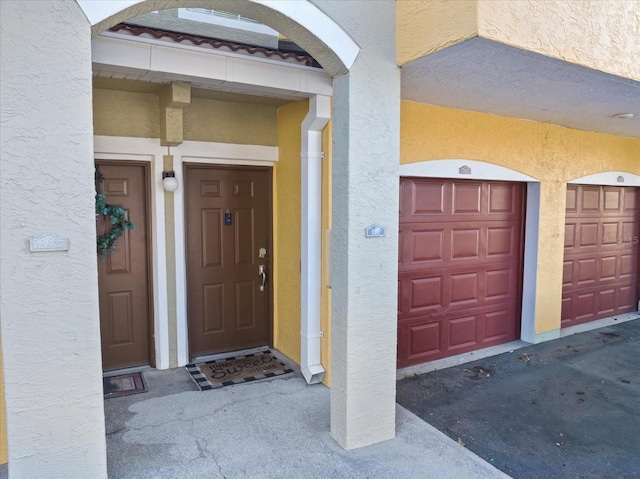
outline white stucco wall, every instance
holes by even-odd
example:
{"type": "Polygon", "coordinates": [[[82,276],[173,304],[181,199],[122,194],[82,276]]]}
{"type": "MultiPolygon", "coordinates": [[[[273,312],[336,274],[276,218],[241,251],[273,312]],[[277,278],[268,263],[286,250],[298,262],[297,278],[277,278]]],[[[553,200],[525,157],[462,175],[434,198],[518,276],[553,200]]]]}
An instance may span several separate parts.
{"type": "Polygon", "coordinates": [[[9,454],[9,473],[11,478],[106,478],[106,465],[95,239],[91,96],[90,25],[74,1],[24,1],[2,0],[0,4],[1,28],[1,76],[0,245],[0,290],[9,454]],[[69,239],[69,251],[29,253],[27,238],[52,232],[69,239]]]}
{"type": "MultiPolygon", "coordinates": [[[[1,0],[2,64],[2,147],[0,167],[0,291],[9,448],[9,472],[11,478],[106,478],[106,467],[95,236],[91,95],[90,23],[75,1],[1,0]],[[68,251],[29,253],[28,238],[51,232],[69,239],[68,251]]],[[[395,354],[396,322],[397,182],[399,123],[399,71],[395,64],[395,6],[392,0],[379,1],[373,10],[364,2],[317,1],[316,5],[337,21],[324,30],[315,21],[324,17],[303,1],[276,3],[306,26],[288,20],[285,12],[268,10],[268,0],[251,2],[200,1],[201,6],[245,6],[247,13],[277,28],[310,50],[336,77],[334,153],[334,293],[334,386],[332,394],[332,434],[343,447],[353,448],[391,438],[395,433],[395,354]],[[364,228],[373,222],[387,226],[387,238],[364,239],[364,228]],[[350,49],[339,54],[326,47],[336,42],[338,50],[350,49]]],[[[170,2],[147,2],[157,8],[170,2]]],[[[111,2],[123,6],[137,2],[111,2]]]]}
{"type": "Polygon", "coordinates": [[[332,198],[332,307],[331,341],[332,375],[331,398],[331,434],[342,446],[349,449],[395,437],[395,390],[397,307],[397,243],[400,73],[395,63],[395,1],[375,1],[375,8],[368,8],[365,2],[317,2],[322,9],[348,27],[348,32],[362,48],[349,73],[334,79],[333,119],[332,198]],[[365,238],[365,228],[375,223],[386,227],[386,238],[365,238]]]}
{"type": "Polygon", "coordinates": [[[477,7],[478,29],[480,37],[489,39],[602,71],[640,81],[640,0],[517,0],[480,0],[477,7]]]}

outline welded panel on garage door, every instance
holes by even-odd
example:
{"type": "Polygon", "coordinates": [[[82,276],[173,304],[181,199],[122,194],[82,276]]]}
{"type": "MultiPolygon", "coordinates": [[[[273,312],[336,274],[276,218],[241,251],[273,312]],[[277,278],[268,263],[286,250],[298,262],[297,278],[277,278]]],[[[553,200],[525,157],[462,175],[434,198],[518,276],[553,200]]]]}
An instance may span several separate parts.
{"type": "Polygon", "coordinates": [[[565,327],[636,310],[640,286],[639,263],[640,193],[639,188],[584,185],[568,185],[567,192],[565,230],[565,249],[563,273],[562,326],[565,327]]]}
{"type": "Polygon", "coordinates": [[[509,341],[518,337],[521,288],[523,185],[512,183],[406,178],[401,180],[399,269],[398,366],[401,367],[509,341]]]}

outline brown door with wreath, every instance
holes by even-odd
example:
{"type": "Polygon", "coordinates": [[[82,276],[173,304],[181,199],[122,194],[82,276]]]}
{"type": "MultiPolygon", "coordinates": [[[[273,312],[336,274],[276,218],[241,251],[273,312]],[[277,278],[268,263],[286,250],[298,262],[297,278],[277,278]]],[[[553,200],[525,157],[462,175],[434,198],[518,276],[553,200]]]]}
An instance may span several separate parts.
{"type": "MultiPolygon", "coordinates": [[[[113,253],[98,259],[99,293],[103,370],[112,370],[153,364],[153,358],[151,317],[149,252],[150,248],[148,221],[148,169],[146,164],[120,163],[111,163],[104,161],[96,161],[97,172],[99,176],[98,187],[106,197],[106,204],[123,207],[126,211],[126,216],[136,227],[132,230],[127,231],[118,239],[113,253]]],[[[104,234],[109,231],[110,225],[106,217],[100,214],[97,219],[97,235],[104,234]]]]}
{"type": "Polygon", "coordinates": [[[268,345],[270,337],[269,320],[269,292],[268,267],[269,215],[268,170],[256,168],[221,168],[193,165],[185,168],[188,313],[190,351],[191,357],[268,345]]]}

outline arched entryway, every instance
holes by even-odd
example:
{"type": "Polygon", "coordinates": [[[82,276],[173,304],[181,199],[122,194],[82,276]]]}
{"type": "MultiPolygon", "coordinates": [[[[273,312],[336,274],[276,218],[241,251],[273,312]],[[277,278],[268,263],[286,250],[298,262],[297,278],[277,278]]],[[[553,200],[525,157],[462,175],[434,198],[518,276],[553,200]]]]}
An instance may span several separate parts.
{"type": "Polygon", "coordinates": [[[397,182],[399,127],[399,73],[395,60],[394,2],[379,2],[374,13],[364,2],[334,2],[317,6],[309,2],[282,2],[290,11],[274,10],[272,2],[187,1],[171,3],[150,0],[138,2],[2,2],[3,44],[12,48],[3,48],[3,230],[2,265],[3,313],[2,330],[8,421],[9,465],[12,476],[56,475],[106,477],[97,303],[97,283],[94,247],[92,123],[91,118],[91,36],[126,18],[157,9],[182,6],[217,7],[250,16],[283,32],[315,56],[334,77],[332,309],[332,349],[333,365],[331,433],[344,448],[355,448],[395,436],[395,339],[397,235],[393,228],[397,213],[397,182]],[[50,251],[36,252],[25,247],[26,239],[50,232],[66,239],[50,251]],[[386,237],[367,238],[364,233],[372,223],[388,227],[386,237]],[[82,7],[95,3],[112,9],[97,16],[82,7]],[[341,52],[347,36],[360,48],[360,52],[341,52]],[[318,22],[318,18],[332,19],[333,27],[318,22]],[[26,380],[35,371],[43,371],[33,380],[26,380]],[[24,399],[29,398],[28,415],[24,399]]]}

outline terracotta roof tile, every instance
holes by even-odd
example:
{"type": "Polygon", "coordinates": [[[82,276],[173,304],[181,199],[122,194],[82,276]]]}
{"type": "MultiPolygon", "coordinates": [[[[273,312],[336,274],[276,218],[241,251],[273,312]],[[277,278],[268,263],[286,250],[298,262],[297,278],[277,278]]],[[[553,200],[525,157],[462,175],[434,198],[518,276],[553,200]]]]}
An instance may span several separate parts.
{"type": "Polygon", "coordinates": [[[309,66],[319,66],[313,57],[294,52],[270,49],[264,47],[239,44],[234,42],[205,37],[183,33],[161,30],[152,28],[122,23],[116,25],[109,30],[113,32],[125,31],[137,36],[147,34],[152,36],[157,39],[168,38],[179,43],[188,41],[196,45],[201,45],[205,44],[217,49],[225,47],[234,52],[242,50],[250,54],[261,54],[268,58],[275,56],[285,60],[294,60],[299,63],[309,66]]]}

